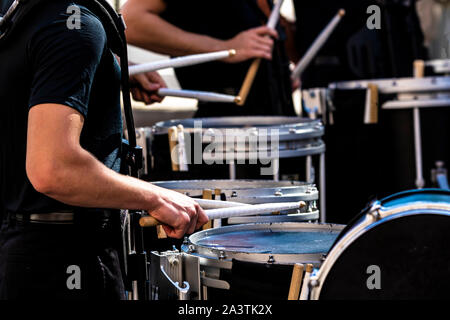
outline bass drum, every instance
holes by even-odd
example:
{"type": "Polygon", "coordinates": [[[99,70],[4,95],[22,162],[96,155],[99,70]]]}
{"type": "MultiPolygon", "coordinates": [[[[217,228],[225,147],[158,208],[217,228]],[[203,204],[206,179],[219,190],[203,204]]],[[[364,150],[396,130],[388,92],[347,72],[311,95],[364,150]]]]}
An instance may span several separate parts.
{"type": "Polygon", "coordinates": [[[375,202],[343,230],[329,252],[325,261],[315,276],[309,282],[312,299],[381,299],[441,299],[450,297],[450,192],[439,189],[429,189],[417,191],[408,191],[391,196],[380,201],[375,202]]]}

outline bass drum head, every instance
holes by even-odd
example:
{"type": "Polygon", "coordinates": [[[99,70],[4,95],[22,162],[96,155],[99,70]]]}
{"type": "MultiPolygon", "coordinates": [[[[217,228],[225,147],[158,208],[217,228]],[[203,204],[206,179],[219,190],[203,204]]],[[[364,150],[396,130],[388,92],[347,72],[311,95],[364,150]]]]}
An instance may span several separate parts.
{"type": "Polygon", "coordinates": [[[333,249],[337,252],[344,247],[342,251],[331,266],[323,269],[329,270],[322,281],[321,276],[316,284],[321,285],[319,299],[441,299],[450,297],[450,192],[428,190],[421,192],[409,192],[400,194],[381,201],[381,210],[386,210],[386,216],[380,220],[363,227],[359,226],[360,230],[356,238],[346,238],[346,234],[358,230],[358,225],[364,224],[364,218],[369,211],[364,212],[356,221],[356,225],[350,226],[341,235],[341,241],[337,240],[328,257],[333,258],[333,249]]]}

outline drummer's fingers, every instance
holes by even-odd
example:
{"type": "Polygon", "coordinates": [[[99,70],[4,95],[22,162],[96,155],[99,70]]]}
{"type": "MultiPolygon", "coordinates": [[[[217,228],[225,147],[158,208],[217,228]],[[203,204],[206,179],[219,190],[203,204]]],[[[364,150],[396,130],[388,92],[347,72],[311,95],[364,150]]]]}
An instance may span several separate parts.
{"type": "Polygon", "coordinates": [[[252,45],[252,49],[257,50],[266,51],[264,52],[271,53],[273,48],[270,46],[265,44],[259,43],[255,43],[252,45]]]}
{"type": "Polygon", "coordinates": [[[173,226],[163,225],[164,230],[169,237],[179,239],[183,238],[186,233],[188,228],[189,228],[190,219],[186,215],[182,215],[177,219],[179,220],[176,226],[173,226]]]}
{"type": "Polygon", "coordinates": [[[256,49],[252,49],[250,53],[250,56],[254,58],[263,58],[269,60],[273,59],[272,58],[272,55],[270,51],[266,50],[256,49]]]}
{"type": "Polygon", "coordinates": [[[131,89],[132,95],[134,100],[139,101],[143,101],[142,95],[141,91],[137,88],[133,88],[131,89]]]}
{"type": "Polygon", "coordinates": [[[151,97],[152,101],[157,102],[161,102],[163,99],[164,98],[156,94],[152,94],[151,97]]]}
{"type": "Polygon", "coordinates": [[[197,222],[196,227],[197,230],[209,221],[209,219],[204,210],[199,206],[197,222]]]}
{"type": "Polygon", "coordinates": [[[263,27],[258,27],[253,29],[255,33],[256,33],[259,35],[266,36],[270,36],[276,38],[278,38],[278,33],[277,31],[266,26],[261,26],[263,27]]]}
{"type": "Polygon", "coordinates": [[[150,95],[145,92],[146,91],[141,91],[142,99],[143,97],[143,102],[148,105],[152,103],[152,101],[150,95]]]}
{"type": "Polygon", "coordinates": [[[198,218],[197,214],[196,216],[194,216],[191,220],[191,222],[187,231],[188,234],[191,234],[195,232],[197,224],[198,218]]]}
{"type": "Polygon", "coordinates": [[[264,45],[270,47],[268,48],[272,48],[274,44],[274,40],[270,38],[266,37],[258,37],[254,40],[256,40],[256,42],[264,45]]]}
{"type": "Polygon", "coordinates": [[[181,239],[184,235],[185,234],[181,231],[166,225],[162,225],[163,228],[168,237],[177,239],[181,239]]]}

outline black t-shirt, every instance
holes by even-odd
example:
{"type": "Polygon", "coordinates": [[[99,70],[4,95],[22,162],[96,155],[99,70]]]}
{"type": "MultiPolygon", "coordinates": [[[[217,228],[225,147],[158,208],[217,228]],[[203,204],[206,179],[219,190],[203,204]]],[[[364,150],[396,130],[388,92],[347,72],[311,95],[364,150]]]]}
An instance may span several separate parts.
{"type": "MultiPolygon", "coordinates": [[[[0,209],[5,212],[49,212],[68,209],[68,206],[37,192],[27,178],[25,164],[26,160],[27,122],[29,109],[38,104],[51,103],[64,105],[75,109],[84,116],[85,121],[81,136],[81,145],[108,167],[116,171],[120,170],[120,149],[122,134],[122,122],[120,106],[120,68],[112,52],[108,49],[106,34],[100,20],[85,7],[79,6],[81,13],[81,29],[68,29],[67,21],[71,13],[66,13],[70,5],[75,5],[77,1],[60,0],[45,3],[32,13],[17,31],[0,49],[0,209]]],[[[4,12],[13,0],[0,2],[0,9],[4,12]]]]}
{"type": "MultiPolygon", "coordinates": [[[[210,36],[222,40],[227,40],[232,38],[243,31],[266,24],[267,18],[258,6],[256,0],[164,0],[167,4],[166,9],[161,15],[165,20],[186,31],[210,36]]],[[[217,104],[199,105],[201,116],[244,115],[295,115],[292,102],[289,63],[284,47],[284,32],[279,28],[280,41],[276,41],[272,61],[263,60],[256,77],[246,103],[245,107],[238,107],[231,104],[217,104]]],[[[220,62],[215,62],[189,67],[176,69],[176,74],[181,86],[186,89],[211,91],[234,95],[238,94],[252,60],[241,63],[231,64],[220,62]]]]}

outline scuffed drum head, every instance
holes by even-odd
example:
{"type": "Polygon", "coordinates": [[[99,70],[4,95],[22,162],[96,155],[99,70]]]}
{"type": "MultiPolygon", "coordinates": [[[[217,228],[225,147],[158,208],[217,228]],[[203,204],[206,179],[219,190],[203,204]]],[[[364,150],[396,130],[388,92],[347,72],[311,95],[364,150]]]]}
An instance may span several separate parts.
{"type": "Polygon", "coordinates": [[[184,245],[183,250],[189,253],[213,259],[234,259],[249,262],[283,264],[306,263],[312,263],[318,266],[324,254],[328,252],[338,235],[345,226],[339,225],[303,223],[258,223],[224,227],[206,230],[192,235],[189,239],[189,245],[184,245]]]}

